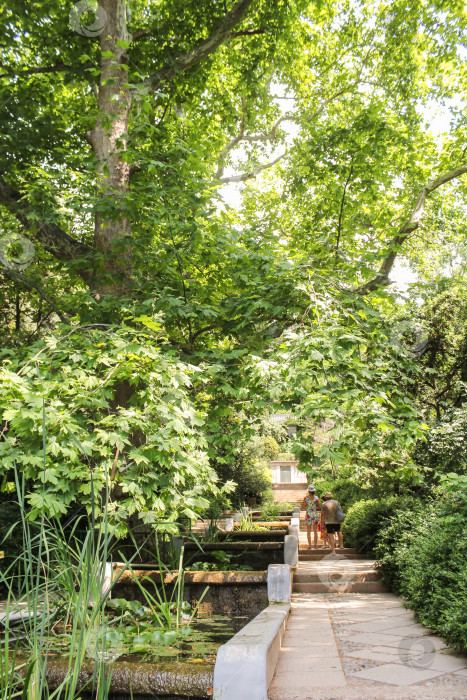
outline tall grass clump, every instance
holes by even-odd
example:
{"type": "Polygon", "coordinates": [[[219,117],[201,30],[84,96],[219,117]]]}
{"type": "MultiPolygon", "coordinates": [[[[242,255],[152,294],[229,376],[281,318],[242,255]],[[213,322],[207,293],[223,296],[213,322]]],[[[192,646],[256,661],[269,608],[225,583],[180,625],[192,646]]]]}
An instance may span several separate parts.
{"type": "Polygon", "coordinates": [[[111,559],[111,547],[113,532],[108,528],[105,516],[99,524],[87,518],[77,519],[70,532],[65,533],[60,523],[43,517],[38,521],[28,521],[25,499],[25,484],[16,477],[20,521],[11,527],[9,535],[19,528],[22,534],[23,544],[21,553],[0,575],[0,581],[7,592],[7,612],[2,623],[4,630],[0,670],[0,699],[4,700],[20,695],[25,700],[45,700],[58,697],[62,700],[74,700],[82,688],[81,673],[85,662],[93,664],[93,673],[86,689],[98,698],[107,698],[111,672],[105,633],[110,624],[104,608],[110,591],[110,583],[107,579],[105,563],[111,559]],[[65,644],[63,651],[66,660],[66,672],[58,687],[51,690],[48,685],[47,670],[52,650],[56,644],[57,629],[65,644]],[[78,525],[83,526],[83,520],[86,524],[78,537],[78,525]]]}
{"type": "MultiPolygon", "coordinates": [[[[47,700],[58,697],[62,700],[74,700],[82,689],[81,672],[86,659],[93,664],[93,672],[85,687],[99,700],[107,697],[111,674],[111,665],[107,665],[106,634],[109,622],[104,607],[110,592],[110,585],[106,586],[106,564],[109,560],[114,533],[108,526],[107,507],[109,500],[108,486],[103,494],[95,494],[91,477],[92,502],[100,502],[102,515],[97,523],[92,509],[91,516],[77,519],[70,532],[66,534],[59,521],[47,518],[44,513],[37,520],[30,520],[26,497],[26,484],[24,473],[20,476],[15,465],[14,469],[19,521],[11,526],[4,539],[16,534],[19,528],[22,545],[20,553],[0,575],[0,586],[7,591],[7,610],[2,623],[4,629],[0,670],[0,699],[5,700],[21,695],[22,700],[47,700]],[[65,642],[66,671],[57,688],[49,689],[47,670],[58,627],[65,642]],[[85,526],[82,536],[78,537],[78,524],[85,526]]],[[[42,437],[43,485],[46,480],[46,446],[47,442],[45,404],[42,400],[42,437]]]]}

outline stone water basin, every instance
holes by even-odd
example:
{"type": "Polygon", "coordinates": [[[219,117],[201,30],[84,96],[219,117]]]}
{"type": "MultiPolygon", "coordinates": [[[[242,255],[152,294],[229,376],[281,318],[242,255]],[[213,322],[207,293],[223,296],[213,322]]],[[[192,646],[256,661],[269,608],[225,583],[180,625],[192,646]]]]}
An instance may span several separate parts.
{"type": "MultiPolygon", "coordinates": [[[[145,697],[156,698],[209,698],[212,692],[214,665],[218,647],[226,642],[248,622],[248,617],[230,620],[225,616],[213,616],[209,618],[201,618],[190,624],[195,630],[195,637],[182,640],[172,646],[155,645],[150,651],[139,654],[132,653],[120,656],[114,661],[109,657],[107,661],[111,678],[109,692],[109,700],[116,700],[116,698],[141,700],[145,697]]],[[[50,656],[47,668],[47,681],[51,690],[57,688],[63,680],[68,670],[68,659],[64,656],[50,656]]],[[[94,667],[94,663],[91,659],[83,664],[80,676],[80,687],[85,690],[92,681],[94,667]]],[[[91,692],[88,697],[96,697],[91,692]]],[[[87,697],[84,691],[83,698],[87,697]]]]}

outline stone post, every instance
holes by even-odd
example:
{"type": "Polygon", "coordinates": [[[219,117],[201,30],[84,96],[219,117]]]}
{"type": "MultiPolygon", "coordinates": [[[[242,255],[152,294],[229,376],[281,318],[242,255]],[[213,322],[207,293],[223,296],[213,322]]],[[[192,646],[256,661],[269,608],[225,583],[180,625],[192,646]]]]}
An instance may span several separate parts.
{"type": "Polygon", "coordinates": [[[292,576],[291,567],[285,564],[268,565],[268,577],[267,581],[268,591],[268,597],[269,603],[291,603],[292,583],[292,576]]]}

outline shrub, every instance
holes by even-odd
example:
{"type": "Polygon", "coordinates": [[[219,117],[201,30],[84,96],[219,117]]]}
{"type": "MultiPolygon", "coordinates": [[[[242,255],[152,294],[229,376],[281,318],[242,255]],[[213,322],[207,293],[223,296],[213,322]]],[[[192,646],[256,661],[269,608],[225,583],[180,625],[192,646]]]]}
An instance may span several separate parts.
{"type": "Polygon", "coordinates": [[[157,334],[150,329],[157,323],[144,319],[138,326],[63,327],[60,340],[55,334],[24,349],[31,359],[26,361],[16,350],[8,351],[0,366],[0,418],[9,429],[0,442],[0,473],[3,489],[14,490],[13,473],[27,480],[26,502],[29,519],[59,518],[81,505],[89,511],[99,507],[98,494],[109,485],[109,472],[113,495],[108,514],[112,526],[117,526],[116,536],[124,536],[128,530],[128,519],[135,514],[148,526],[157,520],[174,521],[180,515],[194,519],[208,503],[205,497],[217,492],[215,473],[209,465],[206,446],[204,415],[193,403],[191,385],[203,370],[183,363],[161,350],[157,334]]]}
{"type": "Polygon", "coordinates": [[[445,414],[442,419],[430,428],[425,437],[417,446],[415,460],[433,469],[435,475],[453,470],[460,474],[467,474],[467,407],[463,406],[457,409],[453,409],[445,414]]]}
{"type": "Polygon", "coordinates": [[[277,516],[281,515],[283,511],[293,510],[294,503],[290,502],[275,502],[272,489],[263,499],[259,507],[262,511],[261,518],[264,521],[272,521],[276,520],[277,516]]]}
{"type": "Polygon", "coordinates": [[[335,499],[339,501],[344,509],[348,509],[352,504],[366,498],[371,498],[371,492],[356,482],[349,479],[340,478],[335,480],[318,478],[313,482],[316,487],[318,496],[321,497],[326,491],[330,491],[335,499]]]}
{"type": "Polygon", "coordinates": [[[467,651],[467,539],[465,535],[465,518],[467,514],[467,499],[459,497],[448,501],[436,501],[429,503],[419,503],[417,509],[411,513],[410,530],[401,512],[394,515],[389,524],[379,535],[376,551],[383,580],[406,599],[408,607],[413,609],[420,621],[444,637],[449,644],[462,651],[467,651]]]}
{"type": "Polygon", "coordinates": [[[416,507],[417,500],[410,496],[400,497],[392,495],[386,498],[363,500],[357,502],[347,510],[346,519],[342,528],[343,533],[347,546],[355,547],[359,552],[367,554],[374,554],[376,540],[380,532],[386,524],[389,518],[397,512],[405,514],[406,522],[411,518],[410,512],[416,507]]]}
{"type": "Polygon", "coordinates": [[[213,463],[221,482],[226,482],[232,480],[235,484],[235,488],[229,496],[232,506],[237,509],[246,504],[251,498],[259,502],[271,491],[271,471],[268,466],[268,461],[276,457],[279,452],[279,447],[276,441],[271,437],[253,436],[253,438],[238,441],[236,450],[231,452],[230,459],[214,459],[213,463]]]}

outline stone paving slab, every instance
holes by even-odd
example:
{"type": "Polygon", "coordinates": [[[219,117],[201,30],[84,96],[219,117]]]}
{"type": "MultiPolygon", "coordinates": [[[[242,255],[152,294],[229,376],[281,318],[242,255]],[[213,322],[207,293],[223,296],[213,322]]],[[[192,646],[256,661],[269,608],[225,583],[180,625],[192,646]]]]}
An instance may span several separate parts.
{"type": "Polygon", "coordinates": [[[376,695],[374,689],[366,690],[361,688],[341,687],[333,687],[316,685],[305,694],[306,690],[302,687],[290,691],[284,695],[275,697],[274,700],[465,700],[465,693],[462,689],[458,690],[443,690],[441,695],[439,689],[420,688],[415,686],[398,688],[389,686],[385,687],[378,687],[376,695]]]}
{"type": "Polygon", "coordinates": [[[402,619],[400,615],[393,617],[385,617],[381,619],[376,620],[372,619],[361,623],[353,623],[351,630],[353,633],[360,632],[366,633],[379,632],[383,630],[388,628],[388,618],[394,625],[394,622],[411,622],[410,617],[403,616],[402,619]]]}
{"type": "Polygon", "coordinates": [[[311,594],[300,593],[292,595],[292,609],[275,675],[269,690],[269,700],[392,700],[467,700],[467,657],[457,655],[428,629],[416,622],[411,612],[404,610],[402,600],[390,593],[311,594]]]}
{"type": "Polygon", "coordinates": [[[441,675],[442,672],[395,663],[386,663],[374,667],[357,672],[353,674],[354,678],[358,678],[399,686],[405,686],[414,685],[441,675]]]}
{"type": "Polygon", "coordinates": [[[378,650],[375,646],[370,648],[366,648],[356,651],[348,652],[347,656],[352,658],[359,659],[378,661],[382,663],[391,662],[398,658],[398,651],[395,649],[380,648],[385,650],[378,650]]]}

